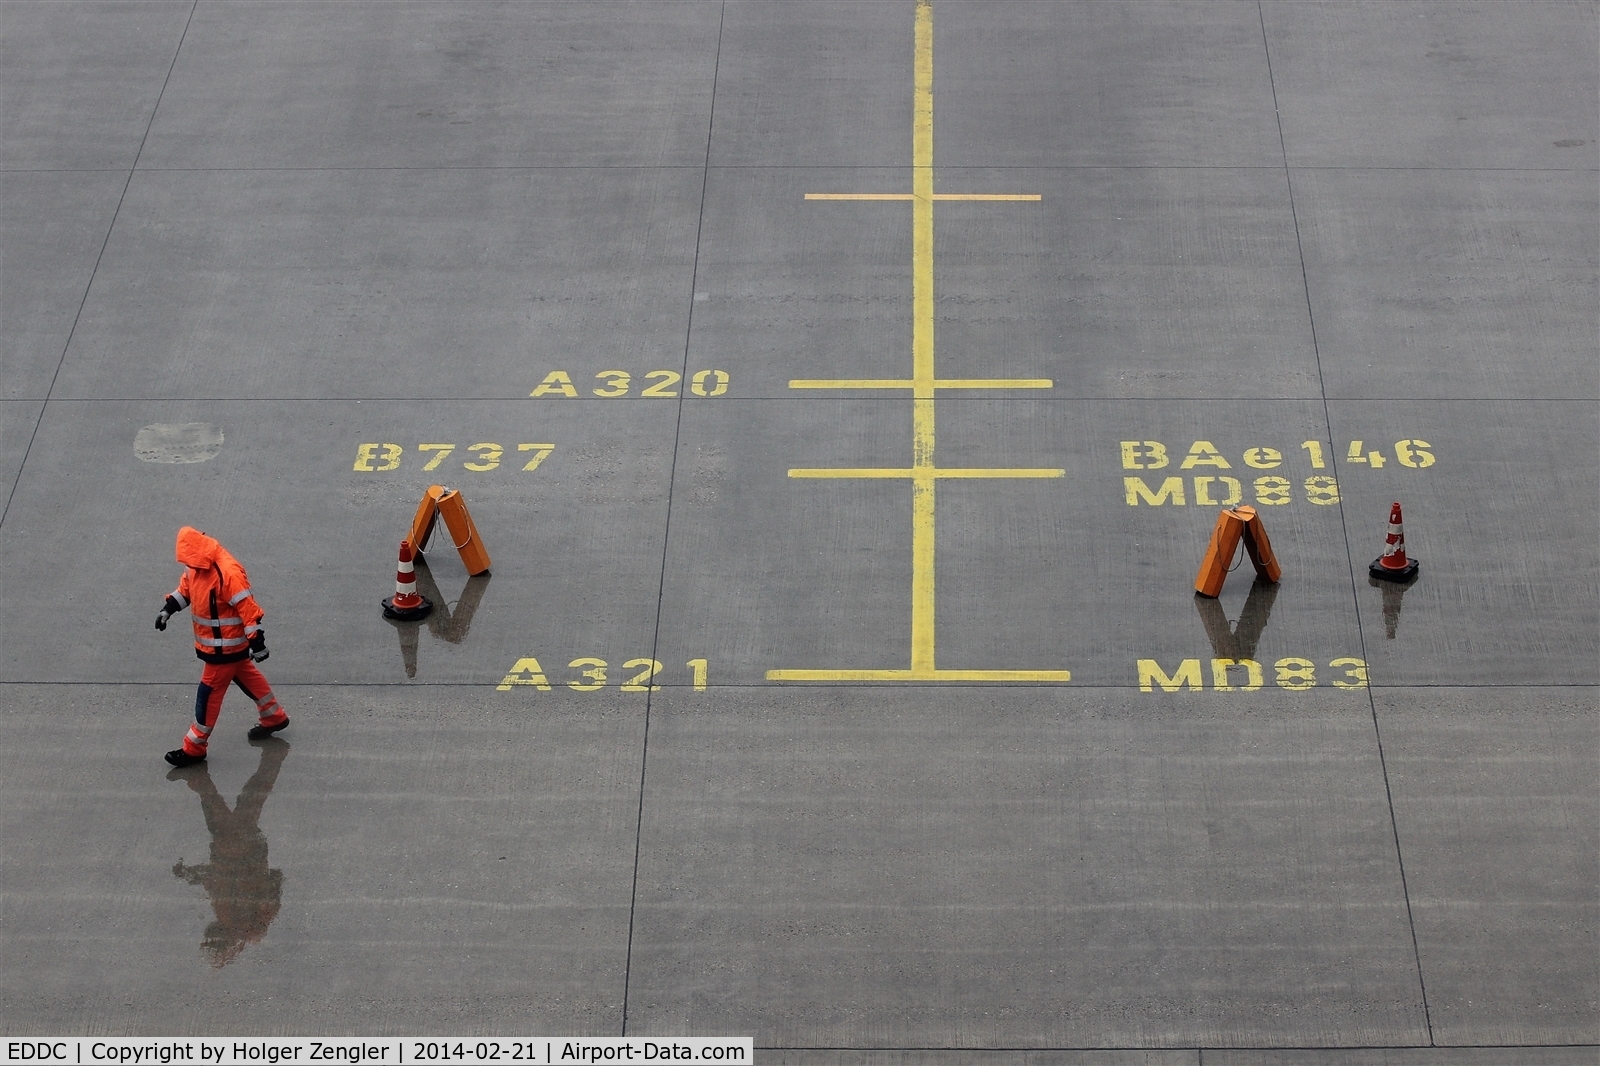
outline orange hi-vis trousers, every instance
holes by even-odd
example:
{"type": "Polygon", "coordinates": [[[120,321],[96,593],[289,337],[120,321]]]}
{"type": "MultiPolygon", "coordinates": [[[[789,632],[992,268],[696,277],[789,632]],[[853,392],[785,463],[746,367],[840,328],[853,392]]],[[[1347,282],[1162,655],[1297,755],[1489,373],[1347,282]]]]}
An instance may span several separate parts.
{"type": "Polygon", "coordinates": [[[282,724],[288,716],[273,694],[265,677],[252,660],[246,658],[237,662],[222,664],[205,664],[197,692],[195,707],[195,721],[183,739],[183,750],[191,756],[202,756],[206,754],[209,737],[220,714],[224,696],[230,683],[234,684],[255,702],[260,724],[268,727],[282,724]]]}

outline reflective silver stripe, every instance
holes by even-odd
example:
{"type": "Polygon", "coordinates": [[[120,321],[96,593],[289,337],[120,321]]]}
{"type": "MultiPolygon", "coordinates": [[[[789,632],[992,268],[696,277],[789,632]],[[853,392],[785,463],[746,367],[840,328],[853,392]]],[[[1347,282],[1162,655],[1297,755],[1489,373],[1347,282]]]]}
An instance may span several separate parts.
{"type": "Polygon", "coordinates": [[[224,638],[223,639],[196,637],[196,643],[213,647],[227,647],[247,644],[246,638],[224,638]]]}
{"type": "Polygon", "coordinates": [[[252,593],[251,589],[246,588],[227,600],[230,605],[236,605],[244,599],[250,597],[252,593]]]}
{"type": "Polygon", "coordinates": [[[194,616],[193,623],[197,626],[205,626],[209,628],[214,628],[221,625],[243,625],[242,618],[228,618],[210,619],[194,616]]]}
{"type": "Polygon", "coordinates": [[[187,607],[189,602],[178,590],[174,590],[171,594],[172,598],[179,603],[180,608],[187,607]]]}
{"type": "Polygon", "coordinates": [[[247,635],[261,631],[262,627],[261,626],[252,624],[253,625],[245,625],[245,631],[247,635]]]}

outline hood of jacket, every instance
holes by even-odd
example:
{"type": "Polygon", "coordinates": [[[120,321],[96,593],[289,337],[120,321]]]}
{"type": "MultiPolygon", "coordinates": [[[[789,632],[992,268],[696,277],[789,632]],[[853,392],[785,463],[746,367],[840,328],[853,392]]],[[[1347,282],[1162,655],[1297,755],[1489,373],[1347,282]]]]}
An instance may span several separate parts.
{"type": "Polygon", "coordinates": [[[185,526],[178,531],[176,539],[175,556],[177,561],[186,566],[203,570],[217,565],[218,557],[221,547],[218,541],[203,532],[192,527],[185,526]]]}

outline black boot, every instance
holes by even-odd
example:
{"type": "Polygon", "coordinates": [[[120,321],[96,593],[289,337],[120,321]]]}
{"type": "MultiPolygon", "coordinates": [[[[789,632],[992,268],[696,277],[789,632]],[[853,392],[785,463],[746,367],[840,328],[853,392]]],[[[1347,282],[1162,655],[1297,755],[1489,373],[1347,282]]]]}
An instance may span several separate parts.
{"type": "Polygon", "coordinates": [[[186,752],[182,747],[168,752],[164,757],[167,762],[173,766],[180,768],[202,762],[207,758],[204,754],[196,756],[186,752]]]}
{"type": "Polygon", "coordinates": [[[291,723],[287,717],[281,724],[271,726],[257,725],[250,728],[247,735],[249,740],[263,740],[269,738],[275,733],[286,728],[291,723]]]}

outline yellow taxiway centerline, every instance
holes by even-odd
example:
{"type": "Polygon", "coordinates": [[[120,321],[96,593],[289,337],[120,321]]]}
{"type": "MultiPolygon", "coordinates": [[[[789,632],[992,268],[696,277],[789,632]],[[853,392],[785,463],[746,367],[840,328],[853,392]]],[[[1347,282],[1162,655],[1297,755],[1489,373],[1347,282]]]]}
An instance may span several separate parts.
{"type": "Polygon", "coordinates": [[[1040,201],[1038,194],[935,194],[933,186],[933,30],[931,0],[917,0],[915,23],[912,189],[911,193],[806,193],[806,200],[911,201],[913,212],[912,311],[913,376],[909,379],[793,379],[788,386],[794,389],[910,389],[913,402],[913,456],[910,468],[798,468],[787,471],[790,478],[827,479],[909,479],[912,484],[912,562],[911,659],[910,670],[768,670],[768,681],[966,681],[970,682],[1071,681],[1069,670],[941,670],[936,667],[935,501],[938,479],[1060,478],[1065,470],[1017,468],[937,468],[934,455],[936,393],[949,389],[1047,389],[1053,386],[1051,379],[940,379],[935,376],[934,253],[933,207],[936,201],[1040,201]]]}

